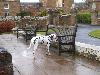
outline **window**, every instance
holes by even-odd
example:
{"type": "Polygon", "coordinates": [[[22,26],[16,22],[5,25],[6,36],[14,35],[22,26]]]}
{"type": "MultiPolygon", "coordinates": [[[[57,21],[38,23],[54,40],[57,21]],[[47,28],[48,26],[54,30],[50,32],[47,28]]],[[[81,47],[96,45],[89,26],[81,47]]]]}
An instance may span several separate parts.
{"type": "Polygon", "coordinates": [[[9,4],[5,3],[7,4],[4,4],[4,9],[9,9],[9,4]]]}
{"type": "Polygon", "coordinates": [[[7,17],[5,16],[9,16],[9,12],[4,12],[4,16],[7,17]]]}

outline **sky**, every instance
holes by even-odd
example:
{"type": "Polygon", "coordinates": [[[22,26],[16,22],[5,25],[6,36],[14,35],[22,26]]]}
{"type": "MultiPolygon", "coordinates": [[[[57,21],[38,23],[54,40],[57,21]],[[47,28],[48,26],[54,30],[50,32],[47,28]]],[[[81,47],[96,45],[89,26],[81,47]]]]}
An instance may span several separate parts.
{"type": "MultiPolygon", "coordinates": [[[[22,2],[39,2],[39,0],[19,0],[22,2]]],[[[83,2],[85,0],[74,0],[74,2],[83,2]]]]}

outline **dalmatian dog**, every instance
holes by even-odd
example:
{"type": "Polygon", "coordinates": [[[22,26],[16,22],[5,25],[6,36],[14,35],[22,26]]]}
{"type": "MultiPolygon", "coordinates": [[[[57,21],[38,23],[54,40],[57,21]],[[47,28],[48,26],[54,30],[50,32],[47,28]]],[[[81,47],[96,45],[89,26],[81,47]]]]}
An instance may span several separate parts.
{"type": "Polygon", "coordinates": [[[39,44],[41,44],[46,45],[47,49],[48,55],[50,55],[50,53],[49,49],[50,45],[52,42],[56,42],[57,41],[57,37],[56,34],[53,34],[45,36],[43,35],[39,35],[37,36],[32,38],[30,42],[30,45],[28,49],[32,49],[31,48],[33,49],[33,54],[35,54],[35,52],[37,49],[39,44]]]}

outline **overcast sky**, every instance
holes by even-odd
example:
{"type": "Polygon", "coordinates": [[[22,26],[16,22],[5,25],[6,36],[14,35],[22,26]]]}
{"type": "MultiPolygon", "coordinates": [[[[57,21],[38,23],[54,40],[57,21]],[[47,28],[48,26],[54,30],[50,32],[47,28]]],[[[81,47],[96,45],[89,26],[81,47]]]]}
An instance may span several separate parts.
{"type": "MultiPolygon", "coordinates": [[[[19,0],[22,2],[39,2],[39,0],[19,0]]],[[[83,2],[85,0],[73,0],[76,2],[83,2]]]]}

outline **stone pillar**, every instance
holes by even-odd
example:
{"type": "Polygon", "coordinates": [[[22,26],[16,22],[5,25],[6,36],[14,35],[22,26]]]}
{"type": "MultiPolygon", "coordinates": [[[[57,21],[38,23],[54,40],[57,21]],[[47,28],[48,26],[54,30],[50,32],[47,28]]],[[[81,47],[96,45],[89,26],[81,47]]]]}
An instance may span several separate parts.
{"type": "Polygon", "coordinates": [[[54,25],[56,20],[59,15],[59,11],[56,11],[59,9],[55,9],[51,8],[47,10],[49,15],[49,24],[54,25]]]}
{"type": "Polygon", "coordinates": [[[97,25],[97,14],[94,10],[94,12],[92,12],[91,19],[91,24],[93,25],[97,25]]]}
{"type": "Polygon", "coordinates": [[[71,25],[76,25],[77,23],[76,14],[77,16],[77,9],[75,8],[75,4],[72,4],[71,11],[71,25]]]}
{"type": "Polygon", "coordinates": [[[96,5],[94,1],[93,2],[92,7],[91,12],[92,10],[91,14],[92,12],[91,19],[91,24],[93,25],[97,25],[97,11],[96,13],[97,9],[96,11],[96,5]]]}
{"type": "Polygon", "coordinates": [[[75,14],[71,14],[71,19],[70,17],[71,21],[71,25],[75,25],[77,23],[76,20],[76,15],[75,14]]]}

